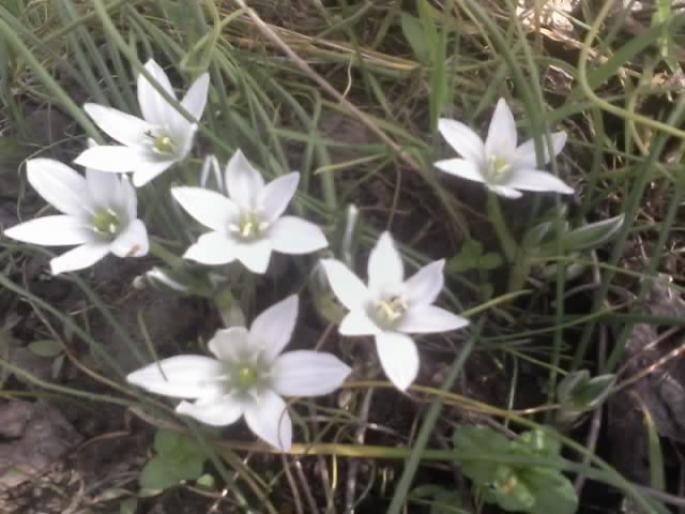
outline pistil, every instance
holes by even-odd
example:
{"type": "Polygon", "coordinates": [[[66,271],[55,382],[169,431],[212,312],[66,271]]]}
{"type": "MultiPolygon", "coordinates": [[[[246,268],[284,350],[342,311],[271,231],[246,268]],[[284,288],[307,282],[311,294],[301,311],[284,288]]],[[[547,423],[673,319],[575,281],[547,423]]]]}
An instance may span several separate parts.
{"type": "Polygon", "coordinates": [[[172,138],[166,135],[162,135],[155,138],[153,144],[153,148],[157,153],[164,154],[170,154],[174,153],[175,147],[174,142],[172,138]]]}
{"type": "Polygon", "coordinates": [[[119,232],[121,225],[119,218],[116,212],[109,208],[96,213],[92,220],[92,224],[95,231],[101,234],[109,236],[115,236],[119,232]]]}

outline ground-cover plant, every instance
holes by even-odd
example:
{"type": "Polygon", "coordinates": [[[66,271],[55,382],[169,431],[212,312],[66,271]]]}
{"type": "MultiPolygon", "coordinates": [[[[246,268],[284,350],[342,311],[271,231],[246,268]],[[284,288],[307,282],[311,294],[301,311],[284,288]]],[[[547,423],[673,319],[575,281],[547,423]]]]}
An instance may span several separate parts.
{"type": "MultiPolygon", "coordinates": [[[[5,121],[0,125],[3,241],[1,365],[4,397],[0,417],[12,418],[21,398],[63,407],[66,424],[89,439],[62,462],[79,480],[44,477],[52,492],[87,483],[76,497],[90,511],[341,512],[615,511],[658,512],[683,504],[677,478],[680,466],[663,455],[682,441],[678,386],[685,384],[677,331],[682,325],[680,234],[682,114],[678,7],[660,1],[657,7],[579,2],[574,11],[550,1],[520,8],[509,2],[466,0],[358,3],[341,0],[314,2],[123,0],[11,0],[0,6],[0,93],[5,121]],[[49,353],[36,356],[39,341],[51,341],[49,353]],[[55,257],[53,246],[78,246],[55,257]],[[101,465],[85,466],[91,451],[101,465]],[[367,265],[367,284],[355,275],[367,265]]],[[[0,432],[16,449],[13,466],[33,477],[48,468],[30,457],[31,420],[0,432]]],[[[31,502],[44,501],[39,481],[29,485],[31,502]]]]}

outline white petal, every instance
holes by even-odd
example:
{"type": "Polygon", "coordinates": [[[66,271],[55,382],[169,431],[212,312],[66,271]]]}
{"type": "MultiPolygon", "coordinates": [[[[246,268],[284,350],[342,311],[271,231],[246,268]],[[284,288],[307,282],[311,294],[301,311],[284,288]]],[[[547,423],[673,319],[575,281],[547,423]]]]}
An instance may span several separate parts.
{"type": "Polygon", "coordinates": [[[240,215],[238,208],[232,201],[220,193],[206,189],[194,187],[177,187],[171,189],[172,195],[179,203],[193,218],[207,227],[220,232],[228,230],[229,223],[240,215]]]}
{"type": "Polygon", "coordinates": [[[115,212],[125,204],[121,184],[121,179],[117,174],[97,171],[90,168],[86,170],[86,179],[88,191],[94,205],[99,209],[113,209],[115,212]]]}
{"type": "Polygon", "coordinates": [[[142,187],[165,171],[175,163],[176,159],[170,160],[153,160],[142,163],[133,170],[132,182],[135,187],[142,187]]]}
{"type": "Polygon", "coordinates": [[[469,324],[468,320],[439,307],[431,305],[417,305],[409,308],[400,321],[395,330],[405,333],[434,333],[455,330],[463,327],[469,324]]]}
{"type": "Polygon", "coordinates": [[[198,355],[179,355],[152,363],[127,375],[127,382],[138,386],[150,392],[170,397],[188,399],[220,396],[224,391],[224,383],[218,379],[225,374],[224,365],[219,361],[209,357],[198,355]]]}
{"type": "Polygon", "coordinates": [[[273,250],[281,253],[297,255],[310,253],[319,250],[328,246],[326,238],[321,229],[315,224],[300,218],[292,216],[284,216],[279,219],[269,228],[267,236],[270,239],[273,250]]]}
{"type": "MultiPolygon", "coordinates": [[[[514,161],[514,167],[519,168],[537,168],[537,162],[534,139],[529,139],[517,148],[514,161]]],[[[549,163],[552,157],[556,157],[562,150],[566,143],[567,139],[567,134],[563,131],[551,133],[552,145],[552,152],[551,158],[547,147],[547,137],[542,137],[543,153],[542,165],[549,163]]]]}
{"type": "Polygon", "coordinates": [[[406,390],[415,379],[418,373],[419,365],[419,358],[417,349],[413,340],[407,335],[395,332],[384,332],[376,336],[375,340],[377,349],[381,364],[385,373],[392,383],[400,390],[406,390]]]}
{"type": "MultiPolygon", "coordinates": [[[[142,73],[138,75],[137,86],[138,99],[140,108],[146,121],[158,126],[167,126],[170,112],[176,112],[175,110],[151,84],[142,73]]],[[[153,60],[149,60],[144,67],[152,77],[172,98],[176,98],[174,91],[166,74],[160,66],[153,60]]]]}
{"type": "Polygon", "coordinates": [[[249,242],[236,242],[235,247],[235,255],[238,260],[253,273],[262,274],[266,272],[270,261],[272,250],[271,242],[265,238],[249,242]]]}
{"type": "Polygon", "coordinates": [[[255,402],[245,406],[245,419],[250,429],[259,437],[273,446],[283,451],[288,451],[292,444],[292,422],[283,399],[271,390],[265,390],[260,395],[255,402]]]}
{"type": "Polygon", "coordinates": [[[330,353],[321,353],[313,351],[300,350],[285,353],[277,358],[272,369],[272,375],[273,379],[272,386],[277,393],[284,396],[296,396],[307,397],[325,395],[337,390],[351,372],[351,368],[330,353]]]}
{"type": "Polygon", "coordinates": [[[368,274],[369,288],[373,295],[387,293],[397,292],[402,289],[404,274],[404,269],[401,257],[389,232],[385,231],[380,237],[370,254],[368,262],[368,274]]]}
{"type": "Polygon", "coordinates": [[[517,144],[517,135],[515,122],[513,114],[504,98],[500,98],[497,104],[490,123],[487,137],[485,143],[485,151],[488,156],[498,156],[506,158],[511,158],[515,155],[517,144]]]}
{"type": "Polygon", "coordinates": [[[183,118],[181,116],[177,123],[181,126],[176,128],[172,136],[178,147],[175,152],[174,161],[181,161],[189,154],[192,149],[194,138],[198,128],[197,124],[188,122],[183,118]]]}
{"type": "Polygon", "coordinates": [[[91,266],[106,256],[109,252],[109,245],[105,242],[89,242],[66,252],[50,260],[51,273],[55,275],[66,272],[75,271],[87,268],[91,266]]]}
{"type": "Polygon", "coordinates": [[[351,336],[376,335],[380,333],[381,329],[373,321],[364,310],[358,309],[349,312],[342,320],[339,327],[339,331],[340,335],[351,336]]]}
{"type": "Polygon", "coordinates": [[[266,221],[270,223],[279,218],[284,212],[294,195],[298,185],[300,176],[296,171],[277,178],[264,186],[259,195],[258,204],[261,210],[265,215],[266,221]]]}
{"type": "Polygon", "coordinates": [[[220,265],[229,263],[235,260],[235,255],[236,246],[234,242],[221,233],[215,232],[210,232],[200,236],[197,242],[189,247],[183,256],[183,258],[191,260],[207,265],[220,265]]]}
{"type": "Polygon", "coordinates": [[[149,251],[149,242],[147,230],[143,222],[138,218],[129,223],[125,230],[110,244],[110,251],[119,257],[141,257],[146,255],[149,251]]]}
{"type": "Polygon", "coordinates": [[[235,398],[229,395],[226,395],[219,398],[201,399],[191,403],[186,401],[181,402],[175,409],[177,413],[189,416],[205,424],[212,426],[224,426],[229,425],[237,421],[243,414],[243,404],[235,398]]]}
{"type": "Polygon", "coordinates": [[[39,218],[14,226],[4,231],[4,236],[27,243],[50,246],[64,246],[85,243],[96,239],[95,235],[86,221],[69,215],[53,215],[39,218]]]}
{"type": "Polygon", "coordinates": [[[444,283],[443,271],[444,271],[445,260],[441,259],[433,262],[421,268],[405,282],[405,294],[407,299],[410,304],[430,304],[434,302],[442,290],[444,283]]]}
{"type": "Polygon", "coordinates": [[[442,171],[469,180],[479,182],[485,182],[485,179],[478,166],[476,163],[463,159],[454,158],[435,162],[434,165],[442,171]]]}
{"type": "Polygon", "coordinates": [[[82,166],[105,172],[127,172],[142,168],[159,162],[151,152],[141,148],[113,145],[100,145],[84,150],[74,161],[75,163],[82,166]]]}
{"type": "Polygon", "coordinates": [[[243,209],[256,209],[259,196],[264,186],[264,182],[261,175],[251,164],[246,158],[239,148],[228,162],[225,173],[225,182],[230,198],[235,202],[243,209]]]}
{"type": "Polygon", "coordinates": [[[151,136],[155,127],[149,123],[139,118],[110,107],[91,103],[85,103],[84,109],[97,125],[102,130],[118,142],[127,146],[142,146],[151,136]]]}
{"type": "Polygon", "coordinates": [[[512,188],[526,191],[547,192],[556,192],[564,194],[573,194],[575,190],[550,173],[544,171],[529,169],[517,169],[512,174],[507,181],[506,186],[512,188]]]}
{"type": "Polygon", "coordinates": [[[320,261],[323,267],[332,290],[340,302],[350,310],[357,310],[365,308],[366,304],[370,298],[370,294],[367,288],[362,282],[349,268],[339,261],[331,259],[324,259],[320,261]]]}
{"type": "Polygon", "coordinates": [[[522,193],[511,187],[507,186],[491,185],[487,184],[488,189],[497,194],[503,197],[513,199],[517,199],[522,197],[522,193]]]}
{"type": "Polygon", "coordinates": [[[484,160],[484,144],[480,136],[465,124],[455,120],[440,118],[438,125],[438,129],[450,146],[466,160],[479,164],[484,160]]]}
{"type": "Polygon", "coordinates": [[[208,92],[210,77],[208,73],[203,73],[196,79],[188,90],[181,102],[182,106],[198,121],[201,119],[207,102],[208,92]]]}
{"type": "Polygon", "coordinates": [[[211,353],[215,355],[220,360],[227,362],[236,362],[242,357],[250,352],[248,333],[246,327],[230,327],[230,328],[218,330],[209,342],[208,347],[211,353]]]}
{"type": "Polygon", "coordinates": [[[27,178],[32,187],[47,201],[59,211],[77,216],[85,216],[89,210],[88,191],[85,179],[70,167],[56,160],[41,158],[27,160],[27,178]]]}
{"type": "Polygon", "coordinates": [[[262,348],[264,357],[270,362],[278,356],[290,340],[294,329],[298,313],[298,299],[297,295],[292,295],[268,308],[255,318],[250,328],[248,337],[252,348],[262,348]]]}

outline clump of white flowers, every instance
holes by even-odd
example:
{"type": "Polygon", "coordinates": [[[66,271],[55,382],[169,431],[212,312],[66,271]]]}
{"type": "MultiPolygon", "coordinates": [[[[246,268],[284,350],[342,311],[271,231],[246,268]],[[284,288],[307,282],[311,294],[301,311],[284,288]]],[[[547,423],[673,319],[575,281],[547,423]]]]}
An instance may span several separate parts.
{"type": "MultiPolygon", "coordinates": [[[[177,98],[165,71],[151,59],[138,79],[138,101],[142,118],[102,105],[87,103],[83,109],[116,144],[90,146],[78,156],[75,162],[86,167],[85,176],[55,160],[38,158],[27,161],[28,183],[60,213],[23,222],[4,231],[5,236],[28,243],[50,246],[77,246],[49,261],[53,274],[86,269],[110,253],[120,257],[146,256],[150,247],[146,225],[137,217],[136,187],[142,186],[190,154],[197,129],[207,102],[210,76],[205,72],[196,79],[180,101],[182,114],[171,101],[177,98]],[[132,185],[127,177],[116,173],[132,172],[132,185]]],[[[243,418],[259,438],[286,452],[292,445],[292,423],[284,397],[309,397],[330,394],[340,387],[353,370],[332,354],[306,350],[283,352],[293,333],[299,306],[298,296],[293,295],[263,311],[248,328],[240,325],[218,330],[207,345],[212,355],[177,355],[154,362],[128,375],[127,381],[150,392],[181,400],[175,411],[212,426],[226,426],[243,418]]],[[[238,148],[229,161],[222,176],[215,157],[206,158],[199,184],[206,184],[212,170],[219,190],[186,186],[173,187],[170,194],[190,216],[208,229],[187,249],[182,257],[206,265],[224,265],[238,260],[252,273],[265,274],[273,251],[292,255],[311,254],[329,246],[320,226],[285,212],[299,185],[300,174],[292,171],[267,183],[238,148]]],[[[398,389],[405,390],[415,381],[419,370],[419,354],[412,335],[451,331],[465,327],[469,321],[434,304],[444,286],[444,259],[431,262],[406,279],[403,260],[389,232],[382,233],[368,258],[368,283],[363,283],[345,264],[332,258],[320,261],[333,292],[348,311],[338,330],[344,336],[373,336],[383,372],[398,389]]],[[[435,166],[448,173],[484,183],[492,192],[515,199],[522,191],[551,191],[568,194],[574,190],[549,173],[536,169],[536,157],[532,140],[518,146],[514,117],[503,98],[497,104],[485,141],[463,123],[441,118],[438,130],[462,157],[438,161],[435,166]]],[[[552,147],[542,159],[546,164],[561,151],[567,138],[564,132],[551,134],[552,147]]]]}

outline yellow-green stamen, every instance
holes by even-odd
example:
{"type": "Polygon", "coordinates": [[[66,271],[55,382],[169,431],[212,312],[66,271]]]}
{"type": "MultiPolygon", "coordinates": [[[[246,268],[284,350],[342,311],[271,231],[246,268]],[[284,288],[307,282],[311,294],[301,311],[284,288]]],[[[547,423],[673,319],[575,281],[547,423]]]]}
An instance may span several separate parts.
{"type": "Polygon", "coordinates": [[[167,136],[159,136],[155,138],[153,144],[154,150],[162,154],[168,154],[173,153],[174,149],[174,143],[171,137],[167,136]]]}
{"type": "Polygon", "coordinates": [[[256,385],[259,377],[257,371],[253,367],[247,366],[243,366],[238,369],[237,376],[237,384],[240,389],[245,390],[249,389],[256,385]]]}
{"type": "Polygon", "coordinates": [[[511,165],[508,160],[499,156],[491,156],[489,160],[489,170],[490,180],[496,183],[504,180],[508,175],[511,169],[511,165]]]}
{"type": "Polygon", "coordinates": [[[244,238],[250,238],[254,236],[258,235],[259,229],[258,225],[255,220],[251,218],[246,218],[248,219],[241,220],[239,231],[240,235],[244,238]]]}
{"type": "Polygon", "coordinates": [[[116,235],[120,228],[120,221],[117,213],[110,209],[106,209],[95,214],[92,220],[93,227],[96,232],[109,235],[116,235]]]}
{"type": "Polygon", "coordinates": [[[395,296],[384,300],[377,301],[374,305],[375,318],[383,324],[389,324],[391,325],[397,322],[404,314],[409,307],[403,297],[395,296]]]}
{"type": "Polygon", "coordinates": [[[254,240],[259,238],[268,224],[260,220],[259,215],[254,212],[243,212],[243,213],[237,226],[233,226],[232,230],[236,232],[241,239],[248,240],[254,240]]]}

